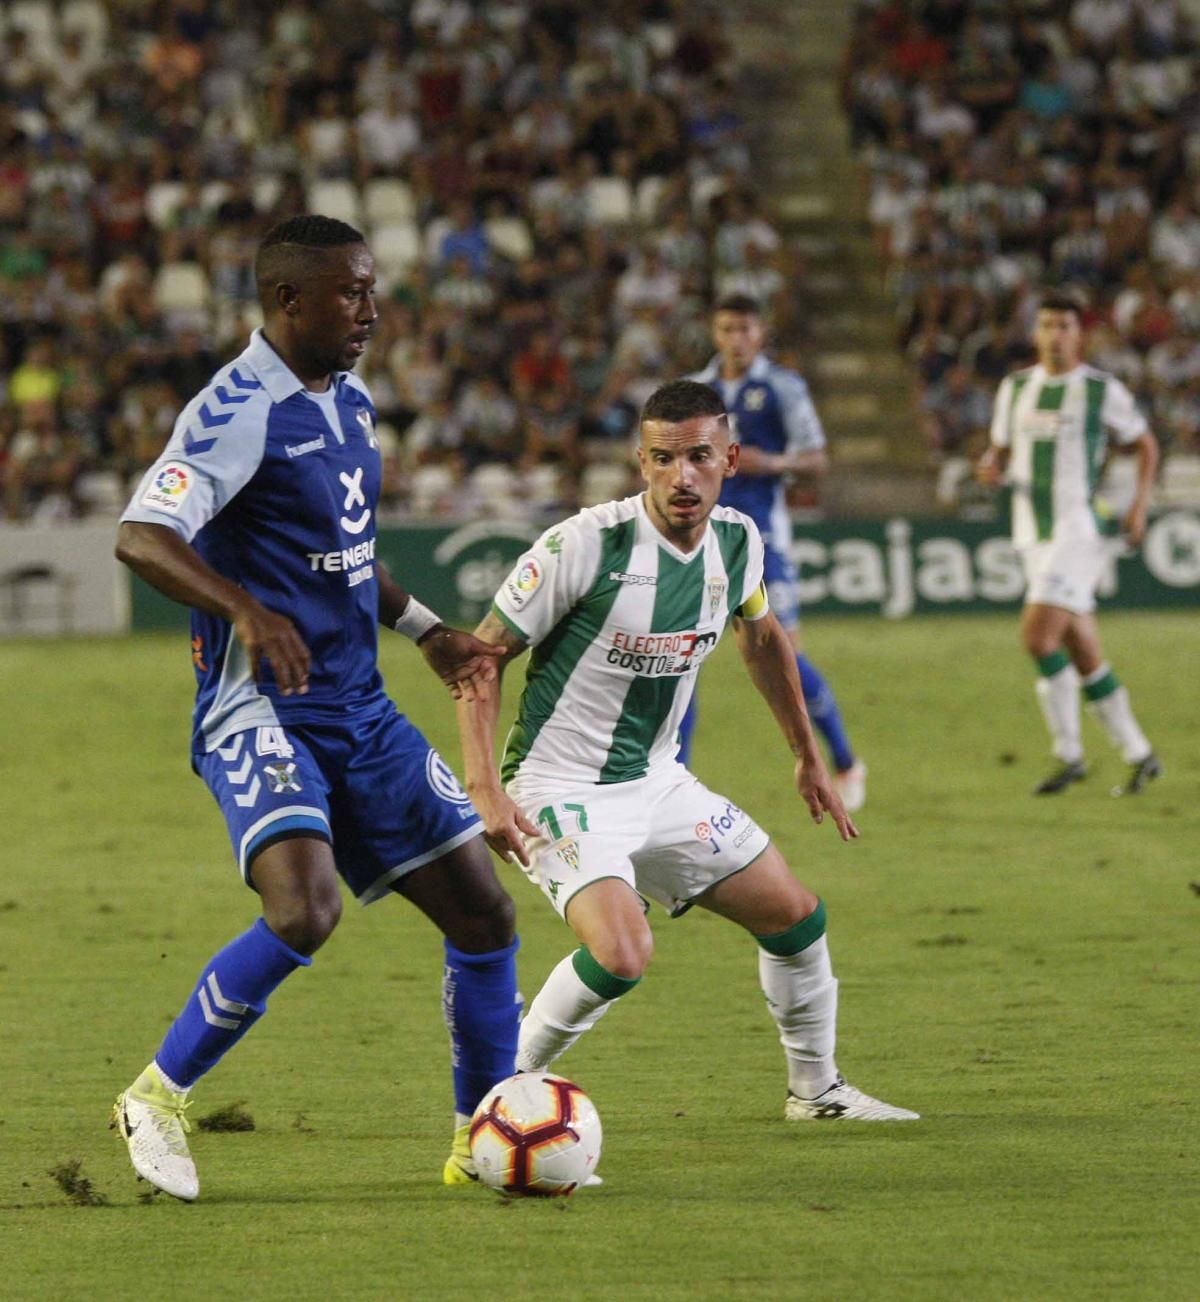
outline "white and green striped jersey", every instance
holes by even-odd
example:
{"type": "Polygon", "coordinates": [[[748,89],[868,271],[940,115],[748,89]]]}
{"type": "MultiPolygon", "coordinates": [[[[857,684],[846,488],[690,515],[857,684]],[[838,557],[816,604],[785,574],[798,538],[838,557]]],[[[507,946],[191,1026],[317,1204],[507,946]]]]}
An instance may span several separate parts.
{"type": "Polygon", "coordinates": [[[533,647],[517,718],[507,740],[501,773],[506,783],[519,773],[557,782],[612,783],[632,780],[676,756],[678,728],[694,690],[697,669],[716,645],[730,617],[753,597],[754,618],[767,614],[763,585],[763,545],[755,523],[737,510],[715,506],[700,544],[690,554],[677,549],[652,524],[640,495],[586,509],[546,532],[518,562],[496,595],[493,610],[506,626],[533,647]]]}
{"type": "Polygon", "coordinates": [[[1148,427],[1127,387],[1115,377],[1084,364],[1062,375],[1051,375],[1039,364],[1004,378],[997,395],[991,427],[991,442],[998,447],[1010,449],[1009,476],[1012,486],[1012,529],[1014,545],[1021,547],[1049,539],[1094,539],[1099,535],[1091,503],[1110,438],[1121,444],[1134,443],[1148,427]]]}

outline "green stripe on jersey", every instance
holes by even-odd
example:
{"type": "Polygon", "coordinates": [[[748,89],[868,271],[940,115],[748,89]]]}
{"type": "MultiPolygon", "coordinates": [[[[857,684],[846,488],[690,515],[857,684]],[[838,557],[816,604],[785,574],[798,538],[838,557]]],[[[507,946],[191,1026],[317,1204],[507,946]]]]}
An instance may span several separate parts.
{"type": "Polygon", "coordinates": [[[627,570],[636,535],[637,519],[633,517],[601,531],[601,554],[596,576],[591,589],[533,651],[517,718],[507,739],[501,774],[504,782],[510,781],[553,712],[575,668],[602,628],[621,588],[619,581],[608,578],[611,571],[627,570]]]}
{"type": "Polygon", "coordinates": [[[1086,452],[1089,497],[1094,493],[1104,459],[1106,442],[1101,419],[1101,415],[1107,387],[1106,379],[1098,377],[1087,377],[1085,381],[1085,423],[1084,428],[1086,452]]]}
{"type": "Polygon", "coordinates": [[[732,614],[740,605],[749,551],[749,542],[746,528],[740,523],[726,521],[710,520],[710,524],[713,529],[719,545],[728,583],[727,607],[732,614]]]}
{"type": "MultiPolygon", "coordinates": [[[[1053,524],[1053,490],[1057,440],[1049,439],[1037,439],[1032,444],[1032,467],[1031,502],[1036,522],[1037,536],[1040,541],[1052,537],[1053,524]]],[[[1055,412],[1061,410],[1066,393],[1066,383],[1048,384],[1043,385],[1037,396],[1036,410],[1055,412]]]]}
{"type": "MultiPolygon", "coordinates": [[[[635,677],[627,692],[606,761],[597,781],[603,784],[628,781],[643,776],[647,770],[649,750],[669,714],[681,682],[681,675],[655,678],[635,677]]],[[[701,545],[701,554],[693,556],[691,563],[682,563],[658,547],[657,583],[650,632],[655,633],[694,629],[699,622],[705,590],[705,568],[701,545]]]]}

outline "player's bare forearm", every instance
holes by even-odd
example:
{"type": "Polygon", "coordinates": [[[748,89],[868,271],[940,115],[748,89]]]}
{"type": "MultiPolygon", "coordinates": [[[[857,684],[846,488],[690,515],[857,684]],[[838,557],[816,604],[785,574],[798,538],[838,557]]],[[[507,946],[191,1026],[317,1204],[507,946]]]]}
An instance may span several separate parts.
{"type": "Polygon", "coordinates": [[[738,465],[738,474],[753,476],[775,476],[785,474],[819,476],[824,474],[828,467],[828,457],[822,449],[776,453],[742,443],[738,465]]]}
{"type": "Polygon", "coordinates": [[[258,678],[262,659],[268,662],[282,695],[307,692],[310,663],[310,652],[289,618],[262,605],[252,595],[208,565],[189,543],[167,526],[129,521],[120,524],[115,555],[139,576],[165,596],[228,621],[246,650],[249,666],[258,678]]]}
{"type": "Polygon", "coordinates": [[[1136,545],[1141,543],[1145,535],[1148,506],[1159,463],[1159,445],[1153,434],[1148,431],[1143,433],[1130,449],[1137,458],[1137,480],[1134,498],[1123,520],[1123,530],[1129,541],[1136,545]]]}
{"type": "MultiPolygon", "coordinates": [[[[496,734],[500,711],[502,685],[498,671],[492,678],[479,684],[471,697],[461,696],[456,703],[456,715],[463,754],[465,786],[484,824],[486,841],[500,857],[528,865],[528,856],[524,846],[525,837],[537,836],[537,830],[503,789],[495,755],[496,734]]],[[[477,639],[502,649],[503,655],[496,663],[502,667],[506,659],[523,651],[526,645],[490,613],[476,631],[477,639]]]]}
{"type": "Polygon", "coordinates": [[[402,616],[411,598],[409,592],[398,584],[385,564],[376,558],[375,564],[378,593],[378,617],[379,623],[391,629],[402,616]]]}
{"type": "Polygon", "coordinates": [[[824,812],[830,812],[843,841],[858,836],[857,829],[846,812],[819,750],[806,707],[791,640],[773,613],[769,612],[763,618],[753,621],[735,619],[734,626],[739,648],[752,680],[771,710],[795,758],[795,778],[797,789],[808,807],[814,822],[822,823],[824,812]]]}
{"type": "Polygon", "coordinates": [[[974,472],[977,481],[989,487],[998,486],[1002,481],[1008,465],[1011,449],[990,445],[981,455],[975,465],[974,472]]]}
{"type": "Polygon", "coordinates": [[[220,574],[205,562],[192,546],[167,525],[127,521],[119,526],[115,551],[116,557],[142,579],[168,598],[232,622],[250,597],[246,591],[220,574]]]}
{"type": "Polygon", "coordinates": [[[769,612],[759,620],[735,620],[734,627],[739,649],[754,685],[769,706],[794,756],[806,762],[822,762],[808,715],[792,643],[773,612],[769,612]]]}

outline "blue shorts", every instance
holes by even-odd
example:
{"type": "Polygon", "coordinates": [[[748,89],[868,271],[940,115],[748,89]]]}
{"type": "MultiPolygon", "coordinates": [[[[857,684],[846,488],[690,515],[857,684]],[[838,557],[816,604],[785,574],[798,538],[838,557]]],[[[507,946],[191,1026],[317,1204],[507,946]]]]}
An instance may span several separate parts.
{"type": "Polygon", "coordinates": [[[338,872],[363,905],[383,897],[396,880],[481,833],[482,825],[458,779],[424,737],[404,716],[391,709],[349,718],[343,724],[253,728],[231,735],[215,751],[193,755],[193,764],[220,805],[244,880],[250,885],[249,868],[256,854],[277,839],[310,834],[331,842],[338,872]]]}
{"type": "Polygon", "coordinates": [[[769,603],[777,618],[785,630],[791,631],[800,624],[800,611],[798,589],[798,576],[795,566],[788,555],[773,546],[764,538],[764,579],[767,589],[769,603]]]}

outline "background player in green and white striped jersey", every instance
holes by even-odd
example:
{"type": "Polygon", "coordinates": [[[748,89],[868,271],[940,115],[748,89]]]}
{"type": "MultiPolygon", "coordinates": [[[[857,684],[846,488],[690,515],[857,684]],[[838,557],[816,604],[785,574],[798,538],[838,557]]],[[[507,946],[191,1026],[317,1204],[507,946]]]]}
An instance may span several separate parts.
{"type": "Polygon", "coordinates": [[[739,456],[720,397],[706,385],[681,379],[656,390],[641,415],[639,456],[647,493],[584,510],[546,532],[512,570],[477,636],[505,646],[508,660],[533,647],[518,717],[506,743],[502,778],[493,755],[500,700],[498,682],[458,709],[468,785],[493,850],[520,863],[571,927],[581,945],[556,966],[522,1022],[517,1069],[543,1070],[640,980],[654,947],[644,900],[653,898],[677,917],[696,904],[738,923],[758,940],[761,983],[788,1059],[788,1119],[914,1119],[917,1114],[875,1100],[843,1081],[834,1060],[837,983],[831,971],[823,903],[793,877],[778,849],[749,815],[699,782],[677,759],[678,728],[694,688],[697,669],[732,620],[741,655],[795,756],[795,784],[817,824],[829,813],[844,841],[857,836],[815,742],[789,637],[769,607],[763,576],[763,543],[751,518],[716,503],[724,481],[735,473],[739,456]]]}
{"type": "Polygon", "coordinates": [[[1076,299],[1066,294],[1045,295],[1037,314],[1034,338],[1039,363],[1005,378],[997,395],[991,430],[991,444],[977,466],[978,478],[991,485],[1007,480],[1012,488],[1012,533],[1025,568],[1027,587],[1021,627],[1023,644],[1038,666],[1037,694],[1060,766],[1035,788],[1035,794],[1055,794],[1086,777],[1080,722],[1080,686],[1094,713],[1131,767],[1128,779],[1113,794],[1136,793],[1161,773],[1161,766],[1133,714],[1126,691],[1104,658],[1094,614],[1096,587],[1107,561],[1107,550],[1093,508],[1093,495],[1109,448],[1137,455],[1137,488],[1121,525],[1129,543],[1140,544],[1145,532],[1147,504],[1158,460],[1157,443],[1127,388],[1116,378],[1082,362],[1082,312],[1076,299]]]}

